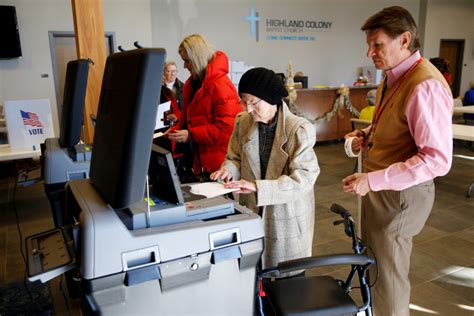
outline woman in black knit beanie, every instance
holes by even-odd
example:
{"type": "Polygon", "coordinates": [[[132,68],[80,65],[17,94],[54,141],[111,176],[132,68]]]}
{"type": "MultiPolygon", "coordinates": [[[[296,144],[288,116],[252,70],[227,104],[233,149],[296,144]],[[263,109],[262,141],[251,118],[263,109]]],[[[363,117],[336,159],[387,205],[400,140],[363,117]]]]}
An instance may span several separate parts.
{"type": "MultiPolygon", "coordinates": [[[[211,179],[226,181],[225,187],[237,189],[240,194],[239,202],[262,216],[265,233],[265,245],[262,260],[263,268],[274,266],[279,262],[304,257],[311,256],[314,227],[315,204],[314,195],[314,185],[319,173],[318,163],[313,147],[317,138],[313,126],[305,119],[292,114],[283,100],[288,94],[280,78],[271,70],[264,68],[254,68],[244,74],[239,83],[239,94],[246,111],[238,114],[227,152],[226,158],[219,170],[211,174],[211,179]]],[[[285,277],[291,275],[280,275],[276,277],[285,277]]]]}

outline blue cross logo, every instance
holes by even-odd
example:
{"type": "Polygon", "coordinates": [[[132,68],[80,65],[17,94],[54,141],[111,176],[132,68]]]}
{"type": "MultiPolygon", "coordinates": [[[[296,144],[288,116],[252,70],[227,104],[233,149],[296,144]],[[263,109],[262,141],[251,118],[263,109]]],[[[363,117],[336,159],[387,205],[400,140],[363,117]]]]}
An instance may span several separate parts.
{"type": "Polygon", "coordinates": [[[255,36],[257,43],[259,40],[259,31],[258,27],[260,19],[258,12],[255,12],[253,5],[253,1],[252,1],[250,9],[250,14],[249,16],[245,16],[244,19],[245,20],[250,22],[252,36],[255,36]]]}

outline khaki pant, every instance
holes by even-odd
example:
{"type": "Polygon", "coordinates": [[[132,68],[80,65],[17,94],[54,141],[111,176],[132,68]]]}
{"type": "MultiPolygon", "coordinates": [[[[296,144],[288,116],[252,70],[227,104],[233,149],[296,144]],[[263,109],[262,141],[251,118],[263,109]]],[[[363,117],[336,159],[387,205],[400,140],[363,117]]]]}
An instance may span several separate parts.
{"type": "MultiPolygon", "coordinates": [[[[399,316],[409,315],[410,289],[410,282],[408,277],[410,264],[410,257],[412,249],[412,238],[421,231],[431,211],[434,200],[434,184],[432,180],[409,188],[402,191],[388,191],[370,192],[362,199],[362,215],[361,224],[363,240],[371,247],[377,258],[379,274],[377,282],[372,289],[373,307],[376,316],[384,316],[388,315],[399,316]]],[[[371,283],[375,280],[376,269],[371,269],[370,274],[371,283]]]]}

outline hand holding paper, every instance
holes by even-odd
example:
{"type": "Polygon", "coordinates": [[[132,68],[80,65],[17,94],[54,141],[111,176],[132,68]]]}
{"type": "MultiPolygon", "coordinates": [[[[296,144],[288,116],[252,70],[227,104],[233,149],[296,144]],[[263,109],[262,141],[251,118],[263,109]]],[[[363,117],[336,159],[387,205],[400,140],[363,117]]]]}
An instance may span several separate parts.
{"type": "Polygon", "coordinates": [[[155,130],[160,129],[166,127],[164,124],[165,118],[165,112],[171,111],[170,110],[171,103],[169,100],[168,102],[162,103],[158,105],[158,107],[155,126],[155,130]]]}
{"type": "Polygon", "coordinates": [[[231,180],[233,175],[232,174],[228,168],[224,167],[222,167],[222,168],[214,172],[210,175],[211,180],[219,181],[225,183],[226,183],[231,180]]]}

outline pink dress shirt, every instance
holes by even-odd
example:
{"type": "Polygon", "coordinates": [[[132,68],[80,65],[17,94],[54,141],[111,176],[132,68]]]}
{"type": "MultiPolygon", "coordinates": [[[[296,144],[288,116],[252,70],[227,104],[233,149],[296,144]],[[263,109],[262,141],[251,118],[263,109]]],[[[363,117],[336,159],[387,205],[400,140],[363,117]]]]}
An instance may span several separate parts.
{"type": "MultiPolygon", "coordinates": [[[[418,153],[405,161],[395,163],[384,169],[368,173],[369,185],[372,191],[389,190],[400,191],[404,189],[446,174],[450,169],[452,161],[452,121],[453,99],[450,93],[438,80],[430,79],[417,85],[408,100],[405,111],[410,132],[418,147],[418,153]]],[[[409,68],[421,58],[420,53],[417,51],[391,70],[386,71],[387,81],[387,87],[391,87],[409,68]]]]}

